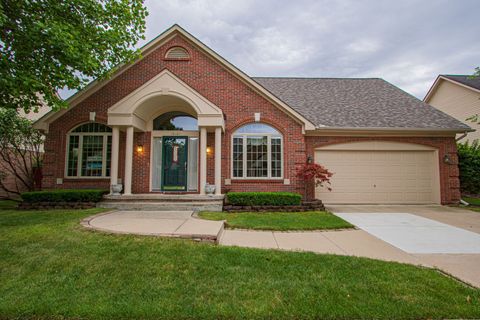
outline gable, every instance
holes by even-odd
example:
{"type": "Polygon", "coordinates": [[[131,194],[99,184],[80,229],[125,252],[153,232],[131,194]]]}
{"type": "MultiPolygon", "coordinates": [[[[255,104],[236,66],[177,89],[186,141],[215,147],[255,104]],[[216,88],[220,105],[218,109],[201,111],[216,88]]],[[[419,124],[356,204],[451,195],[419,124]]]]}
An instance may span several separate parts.
{"type": "Polygon", "coordinates": [[[207,59],[211,65],[212,61],[218,68],[209,79],[199,79],[204,83],[198,84],[189,84],[199,92],[207,86],[215,86],[215,88],[222,88],[223,83],[221,78],[227,74],[236,78],[240,85],[246,86],[253,93],[262,97],[282,112],[301,125],[304,129],[313,130],[315,126],[295,110],[273,95],[245,74],[177,25],[175,25],[150,42],[141,49],[143,57],[132,64],[119,66],[110,79],[93,82],[84,89],[68,99],[69,109],[50,113],[43,117],[34,125],[38,128],[48,130],[49,124],[59,118],[72,108],[82,103],[87,104],[94,94],[98,93],[94,99],[101,99],[100,103],[113,105],[130,93],[138,88],[166,68],[186,82],[185,77],[194,78],[187,73],[191,73],[191,67],[204,63],[207,59]],[[191,56],[191,60],[185,59],[164,59],[166,52],[174,46],[185,47],[191,56]],[[123,94],[118,94],[112,87],[121,86],[123,94]],[[137,70],[142,70],[141,75],[137,70]],[[112,92],[113,95],[105,96],[112,92]]]}

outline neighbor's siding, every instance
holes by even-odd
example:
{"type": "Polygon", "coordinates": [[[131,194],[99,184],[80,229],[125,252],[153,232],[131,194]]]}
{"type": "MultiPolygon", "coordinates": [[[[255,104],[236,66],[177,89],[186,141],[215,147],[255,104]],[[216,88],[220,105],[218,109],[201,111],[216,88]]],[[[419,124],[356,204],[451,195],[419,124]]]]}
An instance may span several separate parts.
{"type": "Polygon", "coordinates": [[[480,125],[465,120],[475,114],[480,114],[480,92],[476,92],[472,90],[445,80],[441,80],[437,88],[429,100],[428,103],[438,109],[463,122],[478,131],[467,134],[469,135],[461,141],[468,140],[472,141],[476,139],[480,139],[480,125]]]}

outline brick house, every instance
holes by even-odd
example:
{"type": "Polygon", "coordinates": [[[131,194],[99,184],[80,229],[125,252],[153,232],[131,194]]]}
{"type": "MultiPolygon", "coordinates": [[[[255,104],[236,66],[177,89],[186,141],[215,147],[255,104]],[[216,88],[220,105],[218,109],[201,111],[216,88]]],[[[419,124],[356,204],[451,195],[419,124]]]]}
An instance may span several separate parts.
{"type": "Polygon", "coordinates": [[[304,192],[303,183],[296,176],[297,168],[308,161],[320,162],[334,173],[331,193],[321,188],[308,190],[327,203],[455,203],[460,199],[455,134],[472,130],[468,126],[433,108],[381,79],[263,78],[249,77],[179,26],[175,25],[142,48],[142,58],[133,64],[121,66],[110,79],[94,82],[69,99],[69,109],[49,113],[35,124],[48,133],[45,148],[43,187],[48,188],[108,188],[112,185],[122,184],[124,194],[178,193],[203,194],[213,185],[217,194],[233,191],[279,191],[304,192]]]}

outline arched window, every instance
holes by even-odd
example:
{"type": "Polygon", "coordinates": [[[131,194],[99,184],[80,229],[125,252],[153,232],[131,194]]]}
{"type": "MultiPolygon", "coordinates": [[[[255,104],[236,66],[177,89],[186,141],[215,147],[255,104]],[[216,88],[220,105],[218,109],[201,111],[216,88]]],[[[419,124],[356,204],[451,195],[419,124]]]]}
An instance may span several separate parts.
{"type": "Polygon", "coordinates": [[[111,144],[112,136],[112,129],[104,124],[96,123],[87,123],[77,127],[70,132],[67,137],[67,153],[66,176],[69,177],[110,177],[111,144]]]}
{"type": "Polygon", "coordinates": [[[173,47],[167,51],[165,55],[165,59],[172,60],[186,60],[190,58],[188,51],[185,48],[181,47],[173,47]]]}
{"type": "Polygon", "coordinates": [[[268,125],[260,123],[251,123],[243,126],[235,131],[232,137],[232,178],[282,178],[283,174],[283,166],[282,159],[283,147],[282,136],[280,132],[274,128],[268,125]]]}
{"type": "Polygon", "coordinates": [[[181,112],[168,112],[161,115],[153,120],[153,130],[169,130],[192,131],[198,131],[198,126],[197,119],[188,114],[181,112]]]}

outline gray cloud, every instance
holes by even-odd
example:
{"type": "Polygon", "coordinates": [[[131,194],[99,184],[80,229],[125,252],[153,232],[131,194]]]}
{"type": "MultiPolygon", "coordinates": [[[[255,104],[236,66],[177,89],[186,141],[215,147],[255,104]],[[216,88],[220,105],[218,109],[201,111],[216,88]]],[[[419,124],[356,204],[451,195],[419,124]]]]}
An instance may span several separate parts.
{"type": "Polygon", "coordinates": [[[417,97],[422,98],[438,74],[471,74],[475,66],[480,65],[480,52],[478,12],[480,0],[407,0],[397,1],[375,0],[298,0],[294,1],[254,0],[147,0],[149,15],[147,22],[147,42],[175,23],[179,24],[218,53],[251,76],[349,77],[382,77],[417,97]]]}

